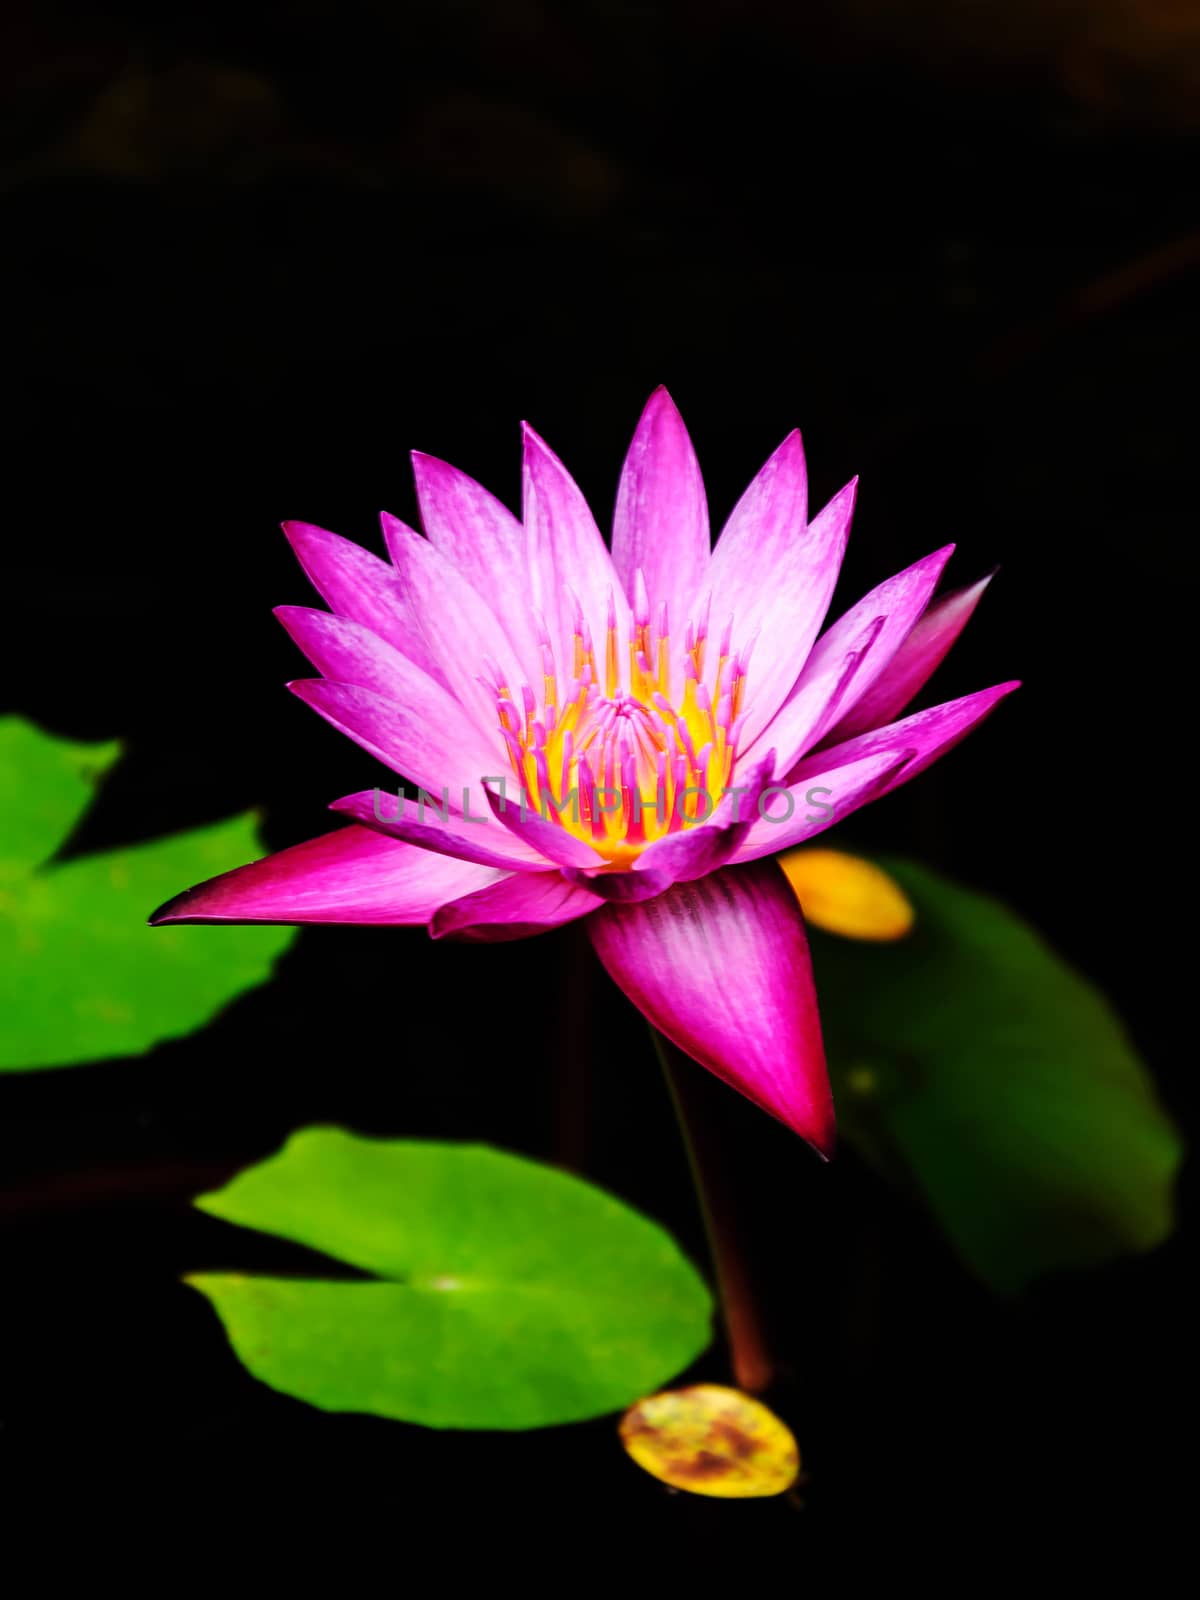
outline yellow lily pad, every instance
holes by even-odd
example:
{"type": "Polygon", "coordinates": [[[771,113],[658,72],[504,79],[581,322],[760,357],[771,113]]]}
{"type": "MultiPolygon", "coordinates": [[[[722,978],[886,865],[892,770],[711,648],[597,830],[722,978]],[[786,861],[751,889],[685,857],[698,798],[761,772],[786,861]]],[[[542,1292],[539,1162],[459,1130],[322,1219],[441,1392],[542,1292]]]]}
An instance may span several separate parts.
{"type": "Polygon", "coordinates": [[[780,1495],[792,1487],[801,1471],[797,1442],[788,1427],[763,1404],[733,1388],[705,1383],[678,1390],[661,1391],[638,1402],[626,1412],[619,1427],[625,1451],[641,1468],[668,1485],[691,1493],[720,1498],[753,1498],[780,1495]]]}

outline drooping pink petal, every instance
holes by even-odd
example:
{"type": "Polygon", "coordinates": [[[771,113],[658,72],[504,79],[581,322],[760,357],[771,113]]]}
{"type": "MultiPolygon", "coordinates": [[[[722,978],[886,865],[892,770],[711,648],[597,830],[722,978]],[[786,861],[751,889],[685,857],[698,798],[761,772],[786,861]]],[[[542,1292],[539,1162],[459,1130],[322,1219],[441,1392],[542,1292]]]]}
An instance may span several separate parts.
{"type": "Polygon", "coordinates": [[[598,897],[555,872],[527,872],[508,877],[439,907],[429,927],[434,938],[452,937],[477,942],[508,942],[541,933],[585,915],[603,903],[598,897]]]}
{"type": "Polygon", "coordinates": [[[423,716],[420,706],[392,700],[369,690],[323,678],[292,681],[287,688],[306,704],[390,768],[440,802],[447,794],[454,810],[462,809],[464,789],[477,812],[484,804],[481,779],[492,774],[472,763],[470,752],[460,752],[457,746],[448,747],[440,731],[423,716]]]}
{"type": "Polygon", "coordinates": [[[433,658],[417,625],[409,598],[396,572],[384,560],[339,535],[306,523],[293,521],[283,524],[284,531],[308,579],[333,611],[360,623],[399,650],[443,686],[446,681],[439,663],[433,658]]]}
{"type": "Polygon", "coordinates": [[[239,923],[413,925],[427,923],[439,906],[498,880],[497,871],[398,842],[366,828],[351,826],[297,845],[207,881],[169,901],[152,916],[151,923],[239,923]]]}
{"type": "Polygon", "coordinates": [[[412,460],[422,525],[431,545],[446,556],[502,622],[528,684],[540,685],[543,663],[531,606],[531,588],[525,533],[520,521],[493,495],[465,473],[436,458],[413,451],[412,460]]]}
{"type": "Polygon", "coordinates": [[[665,601],[671,626],[681,633],[704,589],[710,558],[710,536],[706,495],[696,455],[681,417],[665,388],[658,388],[650,398],[637,427],[622,470],[613,523],[613,562],[627,596],[633,596],[637,570],[642,571],[653,616],[665,601]]]}
{"type": "Polygon", "coordinates": [[[834,1144],[834,1112],[826,1070],[806,935],[797,900],[774,861],[723,869],[696,881],[678,884],[657,898],[631,905],[606,905],[589,920],[588,929],[598,954],[612,977],[650,1022],[676,1045],[829,1156],[834,1144]]]}
{"type": "Polygon", "coordinates": [[[761,796],[758,812],[736,854],[735,861],[749,861],[787,849],[821,833],[848,814],[884,794],[889,783],[916,754],[904,747],[877,753],[817,772],[797,783],[771,785],[761,796]]]}
{"type": "Polygon", "coordinates": [[[461,859],[511,872],[515,870],[546,870],[546,859],[497,824],[494,817],[442,804],[436,795],[429,801],[415,800],[377,789],[357,792],[331,803],[330,809],[390,837],[461,859]]]}
{"type": "Polygon", "coordinates": [[[450,690],[485,737],[497,737],[496,686],[480,681],[487,678],[490,664],[509,688],[516,687],[521,678],[517,655],[499,619],[456,567],[427,540],[396,518],[383,512],[381,521],[389,554],[409,598],[416,621],[430,653],[437,657],[450,690]]]}
{"type": "MultiPolygon", "coordinates": [[[[549,805],[545,817],[526,804],[520,794],[514,795],[508,787],[486,784],[484,788],[486,800],[494,816],[513,837],[541,854],[545,864],[579,868],[599,868],[605,860],[591,845],[571,834],[551,819],[549,805]]],[[[577,800],[567,800],[567,806],[577,805],[577,800]]]]}
{"type": "MultiPolygon", "coordinates": [[[[499,734],[486,738],[451,693],[363,625],[333,614],[300,607],[278,607],[274,612],[298,646],[326,679],[358,686],[401,706],[420,734],[424,776],[405,770],[405,775],[426,786],[430,777],[440,786],[455,781],[474,783],[480,775],[506,760],[499,734]]],[[[461,805],[461,793],[453,794],[454,805],[461,805]]]]}
{"type": "Polygon", "coordinates": [[[861,698],[883,674],[924,609],[955,546],[949,544],[882,583],[850,609],[819,638],[786,701],[757,741],[774,743],[780,752],[780,768],[785,771],[798,761],[805,750],[817,744],[828,729],[861,698]]]}
{"type": "Polygon", "coordinates": [[[618,634],[618,659],[623,675],[628,663],[628,621],[626,596],[608,550],[583,495],[562,462],[529,425],[523,423],[523,521],[527,534],[531,573],[541,585],[553,583],[553,589],[542,594],[542,607],[558,653],[560,672],[568,673],[572,659],[573,603],[564,593],[568,587],[583,612],[599,664],[604,661],[609,596],[614,599],[618,634]]]}
{"type": "Polygon", "coordinates": [[[732,615],[735,645],[752,648],[742,747],[749,748],[766,728],[796,682],[827,611],[841,565],[854,507],[857,479],[849,483],[806,527],[806,483],[803,453],[798,432],[781,445],[738,503],[715,549],[710,574],[713,594],[712,617],[720,627],[732,615]]]}
{"type": "Polygon", "coordinates": [[[912,628],[882,672],[856,702],[823,736],[826,744],[840,743],[858,734],[893,720],[915,697],[941,663],[971,617],[993,573],[973,585],[951,592],[933,602],[912,628]]]}

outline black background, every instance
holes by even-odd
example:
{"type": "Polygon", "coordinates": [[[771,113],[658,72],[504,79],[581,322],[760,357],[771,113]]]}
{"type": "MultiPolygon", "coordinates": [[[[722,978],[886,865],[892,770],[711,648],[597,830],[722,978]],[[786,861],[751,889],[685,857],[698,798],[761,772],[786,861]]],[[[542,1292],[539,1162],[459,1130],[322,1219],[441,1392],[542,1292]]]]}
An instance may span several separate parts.
{"type": "MultiPolygon", "coordinates": [[[[1178,1115],[1189,1090],[1186,851],[1162,807],[1185,803],[1191,719],[1176,690],[1194,637],[1191,387],[1197,351],[1195,156],[1197,39],[1182,8],[1152,5],[752,4],[340,4],[18,7],[6,27],[7,434],[3,706],[74,738],[126,738],[129,749],[71,848],[101,848],[261,806],[273,848],[325,830],[327,800],[377,781],[374,765],[283,691],[299,660],[267,608],[311,598],[277,528],[285,516],[323,523],[378,549],[377,509],[415,520],[406,450],[442,454],[515,503],[523,416],[567,459],[604,523],[628,436],[652,387],[669,385],[699,449],[716,525],[789,427],[802,426],[817,505],[858,471],[861,497],[838,604],[951,538],[955,583],[1003,568],[937,684],[940,699],[1018,675],[1026,685],[976,736],[912,787],[845,824],[839,842],[912,853],[1009,899],[1115,999],[1178,1115]]],[[[978,1521],[994,1538],[1165,1517],[1174,1480],[1159,1445],[1181,1402],[1183,1243],[997,1306],[959,1267],[931,1224],[845,1153],[826,1170],[781,1129],[715,1087],[787,1373],[775,1399],[797,1429],[811,1478],[804,1512],[783,1502],[727,1506],[667,1495],[623,1460],[609,1422],[518,1437],[446,1435],[309,1411],[245,1377],[206,1304],[176,1281],[185,1270],[267,1262],[232,1231],[189,1212],[186,1200],[314,1120],[403,1135],[480,1138],[552,1159],[567,1156],[703,1249],[667,1102],[636,1017],[600,976],[580,989],[568,936],[492,948],[433,946],[419,931],[304,932],[272,987],[246,997],[206,1032],[137,1060],[4,1081],[0,1110],[6,1288],[0,1442],[20,1470],[69,1486],[201,1479],[208,1495],[245,1487],[271,1527],[275,1491],[304,1492],[329,1527],[379,1496],[401,1528],[498,1511],[516,1528],[568,1530],[586,1551],[631,1537],[708,1546],[748,1532],[802,1557],[826,1543],[856,1568],[885,1523],[931,1538],[978,1521]],[[582,1147],[557,1061],[576,1038],[589,1041],[591,1119],[582,1147]]],[[[719,1347],[696,1370],[725,1376],[719,1347]]]]}

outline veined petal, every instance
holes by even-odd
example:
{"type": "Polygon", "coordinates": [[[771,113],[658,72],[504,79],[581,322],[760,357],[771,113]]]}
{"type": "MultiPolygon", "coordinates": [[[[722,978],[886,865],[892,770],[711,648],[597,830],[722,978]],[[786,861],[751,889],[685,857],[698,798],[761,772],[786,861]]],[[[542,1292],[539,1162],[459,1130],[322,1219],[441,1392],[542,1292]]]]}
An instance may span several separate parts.
{"type": "Polygon", "coordinates": [[[498,726],[494,688],[479,681],[491,661],[509,688],[515,688],[521,679],[517,655],[506,633],[489,606],[456,567],[427,540],[396,518],[384,512],[380,518],[393,564],[403,584],[426,647],[441,662],[445,680],[456,699],[486,737],[495,738],[498,726]]]}
{"type": "Polygon", "coordinates": [[[607,905],[589,920],[588,929],[599,957],[618,985],[658,1030],[688,1054],[809,1141],[826,1157],[833,1152],[834,1118],[803,920],[795,897],[774,861],[745,867],[725,868],[694,882],[678,884],[656,899],[630,905],[607,905]]]}
{"type": "Polygon", "coordinates": [[[951,592],[933,602],[916,622],[881,673],[823,738],[827,744],[842,742],[858,734],[891,721],[911,702],[946,656],[973,613],[993,574],[988,575],[974,585],[951,592]]]}
{"type": "Polygon", "coordinates": [[[675,628],[683,628],[704,588],[710,559],[710,535],[706,496],[697,457],[681,417],[665,388],[658,388],[650,398],[637,427],[622,469],[613,523],[613,563],[627,596],[634,593],[636,571],[642,571],[653,616],[664,601],[675,628]]]}
{"type": "Polygon", "coordinates": [[[549,818],[541,816],[502,788],[498,791],[490,784],[484,784],[484,791],[487,802],[495,818],[517,839],[540,854],[544,863],[573,867],[601,867],[605,859],[586,842],[572,835],[549,818]]]}
{"type": "Polygon", "coordinates": [[[490,815],[486,818],[451,807],[414,800],[375,789],[347,796],[332,803],[330,809],[387,836],[454,857],[510,872],[517,870],[546,870],[546,858],[498,826],[490,815]]]}
{"type": "Polygon", "coordinates": [[[708,822],[680,833],[666,836],[647,847],[634,863],[634,875],[670,872],[670,883],[694,880],[723,865],[734,857],[754,823],[763,791],[769,786],[776,770],[776,752],[769,750],[737,772],[736,782],[715,809],[712,817],[708,822]]]}
{"type": "Polygon", "coordinates": [[[471,765],[470,754],[446,747],[438,729],[430,724],[418,706],[401,703],[359,686],[322,679],[297,680],[287,685],[291,692],[395,772],[409,780],[440,802],[445,789],[455,810],[460,810],[464,789],[478,812],[483,805],[481,778],[492,775],[471,765]]]}
{"type": "Polygon", "coordinates": [[[286,535],[308,579],[332,610],[363,625],[400,651],[443,686],[446,682],[440,666],[430,653],[417,625],[410,600],[396,572],[386,561],[339,535],[306,523],[293,521],[282,524],[286,535]]]}
{"type": "Polygon", "coordinates": [[[782,770],[789,770],[806,750],[819,742],[828,728],[852,708],[884,673],[926,605],[955,546],[947,545],[876,587],[832,625],[818,641],[786,701],[759,739],[770,739],[780,751],[782,770]],[[843,674],[842,667],[853,655],[852,670],[843,674]]]}
{"type": "Polygon", "coordinates": [[[351,826],[297,845],[207,881],[168,902],[150,919],[152,923],[240,923],[412,925],[427,923],[440,905],[498,880],[496,871],[395,841],[363,827],[351,826]]]}
{"type": "Polygon", "coordinates": [[[861,806],[885,793],[890,783],[915,756],[915,749],[902,747],[866,755],[857,761],[852,759],[788,784],[772,786],[763,792],[757,816],[735,856],[737,862],[750,861],[780,851],[819,834],[861,806]]]}
{"type": "Polygon", "coordinates": [[[476,481],[447,463],[419,452],[411,453],[422,526],[431,545],[445,555],[501,621],[517,655],[526,682],[540,684],[543,664],[531,608],[531,586],[524,530],[518,518],[476,481]]]}
{"type": "Polygon", "coordinates": [[[434,938],[452,937],[477,942],[505,942],[532,936],[588,914],[603,903],[598,897],[554,871],[541,873],[525,872],[503,879],[440,907],[432,920],[430,930],[434,938]]]}
{"type": "Polygon", "coordinates": [[[603,660],[609,596],[615,600],[619,662],[623,671],[628,658],[628,624],[626,596],[611,557],[583,495],[562,462],[530,426],[523,423],[523,520],[529,542],[531,572],[543,583],[553,580],[553,591],[542,595],[543,609],[559,655],[560,671],[566,671],[572,659],[573,615],[563,590],[568,587],[578,602],[591,635],[598,663],[603,660]]]}
{"type": "Polygon", "coordinates": [[[734,617],[735,639],[745,647],[753,642],[743,741],[747,749],[768,726],[798,678],[827,611],[841,565],[854,507],[857,479],[845,487],[806,528],[802,517],[806,498],[803,456],[798,433],[792,435],[778,450],[739,502],[714,552],[711,573],[714,618],[734,617]]]}
{"type": "Polygon", "coordinates": [[[917,775],[964,737],[986,717],[1000,701],[1021,685],[1016,679],[915,714],[907,718],[805,756],[788,777],[793,785],[821,782],[822,774],[832,784],[831,770],[877,756],[910,752],[910,760],[888,780],[879,793],[886,793],[917,775]]]}
{"type": "MultiPolygon", "coordinates": [[[[440,786],[458,778],[470,784],[498,763],[507,764],[499,733],[487,739],[451,693],[363,625],[333,614],[300,607],[277,607],[274,612],[298,646],[326,679],[366,689],[400,706],[420,733],[423,777],[405,769],[405,775],[429,788],[430,777],[440,786]]],[[[452,796],[457,808],[462,796],[452,796]]],[[[440,791],[429,790],[440,800],[440,791]]]]}
{"type": "Polygon", "coordinates": [[[759,745],[769,739],[781,751],[780,770],[786,773],[798,761],[801,754],[819,741],[820,731],[834,719],[868,660],[878,649],[886,618],[877,616],[868,620],[840,653],[824,652],[821,660],[814,666],[815,650],[799,684],[759,738],[759,745]]]}
{"type": "Polygon", "coordinates": [[[738,782],[727,791],[708,820],[680,832],[666,835],[645,848],[627,871],[582,871],[564,866],[564,877],[588,887],[609,902],[630,903],[646,900],[663,893],[677,882],[694,880],[733,860],[756,818],[759,799],[775,771],[775,751],[769,751],[757,762],[737,775],[738,782]]]}

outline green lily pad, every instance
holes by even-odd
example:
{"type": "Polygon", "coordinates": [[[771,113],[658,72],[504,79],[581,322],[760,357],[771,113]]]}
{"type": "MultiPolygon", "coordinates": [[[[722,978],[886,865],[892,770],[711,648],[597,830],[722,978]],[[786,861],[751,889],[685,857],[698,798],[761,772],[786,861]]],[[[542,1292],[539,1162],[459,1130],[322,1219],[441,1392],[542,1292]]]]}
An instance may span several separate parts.
{"type": "Polygon", "coordinates": [[[1172,1185],[1183,1154],[1179,1137],[1157,1098],[1152,1081],[1107,1000],[1005,906],[908,861],[880,860],[916,907],[915,932],[896,944],[869,945],[813,934],[814,967],[843,1132],[873,1159],[915,1183],[965,1261],[997,1291],[1014,1292],[1048,1271],[1092,1265],[1160,1244],[1173,1228],[1172,1185]]]}
{"type": "Polygon", "coordinates": [[[188,1279],[213,1302],[241,1362],[262,1382],[324,1410],[362,1412],[438,1428],[523,1429],[584,1419],[623,1408],[681,1372],[710,1342],[711,1299],[703,1280],[664,1230],[606,1193],[564,1172],[487,1146],[366,1139],[334,1127],[296,1132],[281,1151],[195,1203],[216,1217],[306,1245],[371,1277],[360,1280],[197,1274],[188,1279]]]}
{"type": "Polygon", "coordinates": [[[263,853],[252,814],[171,837],[56,863],[51,860],[93,798],[95,783],[120,755],[119,743],[88,745],[54,739],[18,717],[0,718],[0,1071],[58,1067],[145,1052],[163,1040],[188,1034],[204,1024],[241,992],[265,981],[295,933],[288,928],[146,928],[147,914],[182,885],[195,882],[263,853]]]}

